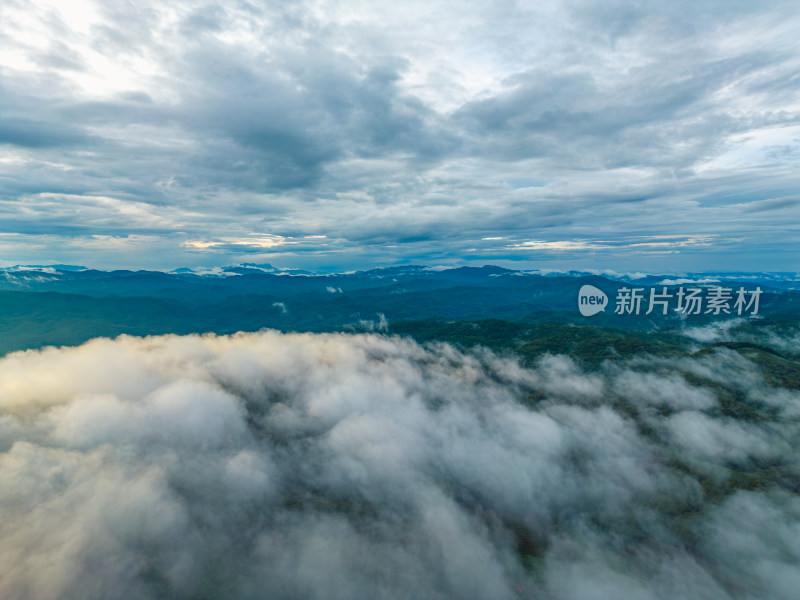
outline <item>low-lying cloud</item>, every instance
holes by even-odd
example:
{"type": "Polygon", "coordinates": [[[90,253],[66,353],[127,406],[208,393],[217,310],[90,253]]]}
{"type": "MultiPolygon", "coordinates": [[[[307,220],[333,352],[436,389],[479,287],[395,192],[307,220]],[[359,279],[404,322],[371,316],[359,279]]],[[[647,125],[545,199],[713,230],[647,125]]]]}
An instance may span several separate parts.
{"type": "Polygon", "coordinates": [[[800,500],[798,496],[798,391],[769,387],[756,366],[731,350],[685,359],[641,358],[588,373],[565,356],[545,356],[530,368],[481,350],[466,354],[447,345],[425,346],[389,336],[263,333],[237,335],[99,339],[78,347],[14,353],[0,360],[0,597],[33,599],[279,598],[627,598],[794,598],[800,581],[800,500]],[[721,410],[729,395],[769,416],[740,419],[721,410]]]}

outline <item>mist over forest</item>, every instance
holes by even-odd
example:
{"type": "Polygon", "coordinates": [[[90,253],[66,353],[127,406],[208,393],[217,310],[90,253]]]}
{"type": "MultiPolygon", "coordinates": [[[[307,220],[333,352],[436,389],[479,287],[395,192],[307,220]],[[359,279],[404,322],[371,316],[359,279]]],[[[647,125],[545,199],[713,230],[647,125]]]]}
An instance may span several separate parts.
{"type": "Polygon", "coordinates": [[[712,345],[701,351],[672,356],[639,355],[589,366],[564,354],[544,353],[525,362],[510,353],[375,334],[287,334],[267,330],[253,334],[99,338],[80,346],[13,352],[0,360],[0,593],[6,598],[153,598],[462,598],[791,599],[797,594],[800,553],[800,426],[800,364],[777,349],[712,345]]]}
{"type": "Polygon", "coordinates": [[[425,0],[0,0],[0,600],[798,600],[800,580],[800,1],[547,0],[473,1],[425,0]]]}

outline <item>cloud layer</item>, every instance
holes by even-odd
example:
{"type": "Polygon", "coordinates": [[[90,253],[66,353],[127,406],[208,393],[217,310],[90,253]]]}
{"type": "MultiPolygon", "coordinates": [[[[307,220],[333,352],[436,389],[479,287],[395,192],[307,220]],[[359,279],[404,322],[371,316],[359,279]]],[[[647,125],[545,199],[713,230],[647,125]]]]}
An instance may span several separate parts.
{"type": "Polygon", "coordinates": [[[767,386],[756,366],[732,351],[674,360],[643,358],[587,373],[566,356],[546,356],[530,368],[486,352],[464,354],[447,345],[419,346],[410,341],[374,335],[290,335],[270,331],[226,337],[204,336],[98,339],[79,347],[8,354],[0,363],[0,595],[11,598],[499,598],[793,598],[798,584],[800,504],[797,497],[799,393],[767,386]],[[770,417],[742,420],[719,411],[730,394],[770,417]]]}
{"type": "Polygon", "coordinates": [[[355,3],[312,0],[287,4],[203,1],[115,3],[12,0],[0,6],[0,152],[0,250],[12,254],[14,263],[53,260],[98,266],[146,266],[160,268],[266,260],[282,266],[349,268],[394,262],[520,261],[586,268],[641,268],[642,259],[656,261],[655,271],[714,269],[784,270],[795,268],[798,146],[798,57],[795,40],[800,18],[795,2],[651,2],[459,3],[456,9],[450,2],[355,3]]]}

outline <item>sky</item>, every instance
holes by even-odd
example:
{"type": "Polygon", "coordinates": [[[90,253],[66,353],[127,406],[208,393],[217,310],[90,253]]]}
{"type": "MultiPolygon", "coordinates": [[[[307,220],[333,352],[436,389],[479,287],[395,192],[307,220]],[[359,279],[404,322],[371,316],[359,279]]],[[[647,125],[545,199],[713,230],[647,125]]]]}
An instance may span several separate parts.
{"type": "Polygon", "coordinates": [[[392,2],[111,1],[5,0],[0,4],[0,265],[69,263],[101,268],[172,268],[256,263],[329,272],[409,263],[452,266],[489,264],[528,269],[610,269],[652,272],[798,270],[800,253],[800,6],[794,1],[716,1],[392,2]]]}

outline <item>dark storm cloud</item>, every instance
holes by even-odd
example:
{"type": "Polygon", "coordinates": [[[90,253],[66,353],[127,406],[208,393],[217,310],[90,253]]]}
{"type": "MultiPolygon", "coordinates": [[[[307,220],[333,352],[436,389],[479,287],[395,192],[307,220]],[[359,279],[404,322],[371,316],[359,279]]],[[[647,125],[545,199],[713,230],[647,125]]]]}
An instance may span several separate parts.
{"type": "MultiPolygon", "coordinates": [[[[592,229],[619,239],[618,212],[623,211],[638,235],[707,235],[724,221],[724,236],[744,240],[739,251],[761,259],[756,231],[738,217],[741,208],[723,208],[714,215],[702,210],[702,200],[723,192],[744,171],[753,203],[786,196],[796,187],[798,123],[796,82],[800,68],[793,39],[799,13],[792,3],[553,3],[549,5],[412,3],[401,12],[388,3],[363,6],[309,2],[286,5],[240,2],[186,2],[169,5],[110,3],[62,12],[45,3],[5,3],[0,20],[6,53],[0,53],[0,140],[7,155],[0,192],[10,211],[19,202],[14,224],[29,219],[20,200],[43,193],[112,197],[182,211],[190,227],[176,228],[165,249],[188,239],[289,232],[336,237],[345,263],[359,254],[366,240],[406,245],[406,253],[385,252],[387,261],[409,256],[462,258],[484,237],[512,237],[512,242],[586,239],[586,220],[572,209],[593,206],[592,229]],[[515,187],[507,182],[536,180],[536,187],[515,187]],[[432,253],[430,234],[441,236],[441,246],[432,253]],[[261,214],[254,228],[240,217],[261,214]]],[[[110,213],[106,226],[89,225],[94,235],[125,234],[127,225],[110,213]]],[[[773,224],[785,223],[787,206],[775,206],[773,224]]],[[[493,256],[512,256],[507,243],[491,247],[493,256]]],[[[234,260],[235,254],[219,246],[217,261],[234,260]]],[[[633,255],[613,256],[601,252],[596,259],[631,260],[633,255]]],[[[77,213],[66,229],[85,230],[77,213]]],[[[704,256],[697,248],[688,254],[695,261],[704,256]]],[[[24,231],[47,229],[30,223],[24,231]]],[[[532,253],[530,259],[559,257],[532,253]]],[[[784,252],[773,260],[791,261],[784,252]]]]}
{"type": "Polygon", "coordinates": [[[756,365],[729,349],[681,360],[640,357],[588,373],[567,356],[545,356],[529,368],[487,352],[462,353],[447,345],[420,346],[396,337],[262,333],[224,336],[98,339],[79,347],[15,353],[0,360],[0,553],[0,587],[8,597],[49,598],[539,598],[794,598],[800,504],[791,490],[797,479],[799,392],[768,386],[756,365]],[[770,413],[766,419],[737,419],[720,413],[720,406],[731,394],[770,413]],[[741,478],[753,471],[770,480],[746,489],[741,478]]]}

